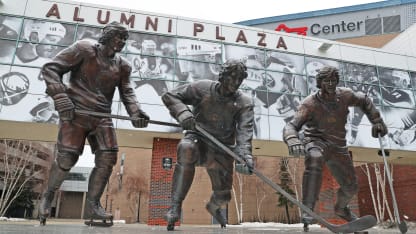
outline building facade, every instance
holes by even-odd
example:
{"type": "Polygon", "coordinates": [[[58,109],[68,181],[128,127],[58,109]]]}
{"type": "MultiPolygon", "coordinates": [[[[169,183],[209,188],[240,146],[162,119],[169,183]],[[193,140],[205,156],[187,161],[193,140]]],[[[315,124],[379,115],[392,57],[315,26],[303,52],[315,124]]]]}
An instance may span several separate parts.
{"type": "Polygon", "coordinates": [[[389,0],[384,1],[330,9],[324,9],[315,11],[255,19],[238,22],[236,24],[262,28],[270,30],[281,31],[319,38],[334,40],[338,40],[385,35],[396,35],[404,31],[416,22],[416,1],[412,0],[389,0]]]}
{"type": "MultiPolygon", "coordinates": [[[[252,98],[255,108],[254,155],[264,162],[264,169],[273,177],[280,164],[280,158],[289,156],[282,140],[282,128],[290,120],[301,100],[316,90],[315,76],[318,69],[326,65],[339,68],[341,75],[340,86],[347,87],[367,93],[382,113],[391,134],[384,138],[385,147],[391,150],[393,159],[400,164],[416,164],[416,159],[413,155],[416,148],[414,125],[415,121],[416,69],[416,58],[412,56],[351,44],[319,38],[280,32],[230,24],[192,19],[126,9],[111,8],[63,0],[57,1],[31,0],[4,0],[0,8],[0,138],[20,139],[51,142],[55,142],[58,117],[51,99],[45,93],[45,84],[39,74],[42,65],[64,48],[77,40],[97,40],[103,25],[115,20],[126,25],[131,33],[126,46],[121,53],[132,65],[131,81],[142,107],[154,120],[174,122],[160,99],[161,94],[179,85],[201,79],[216,80],[221,63],[230,58],[243,59],[247,65],[249,75],[240,89],[252,98]],[[276,167],[270,168],[267,163],[270,159],[276,167]]],[[[107,193],[103,196],[109,210],[123,219],[157,224],[164,223],[161,216],[169,204],[171,168],[163,168],[162,162],[166,157],[176,161],[176,144],[181,135],[181,129],[150,124],[147,129],[134,129],[129,121],[114,119],[119,145],[126,158],[125,171],[122,177],[118,168],[114,170],[107,193]]],[[[382,162],[374,152],[379,146],[378,140],[370,137],[371,123],[357,110],[351,107],[347,138],[356,162],[382,162]]],[[[193,189],[188,198],[192,205],[185,205],[183,223],[212,223],[211,217],[204,210],[204,203],[210,198],[208,176],[201,170],[195,180],[193,189]]],[[[254,193],[264,191],[276,203],[275,192],[258,187],[254,178],[239,178],[235,175],[235,180],[255,184],[258,190],[245,193],[246,221],[258,219],[258,198],[254,193]]],[[[363,34],[367,24],[351,17],[333,25],[318,23],[322,34],[327,30],[348,30],[356,27],[353,33],[363,34]]],[[[112,107],[112,114],[128,115],[117,96],[112,107]]],[[[402,28],[409,24],[390,17],[401,27],[382,28],[382,32],[400,33],[402,28]]],[[[228,219],[233,223],[236,219],[236,209],[231,202],[228,208],[228,219]]],[[[80,194],[66,196],[75,205],[81,203],[79,211],[83,214],[80,194]]],[[[266,220],[273,220],[277,208],[268,208],[266,220]]],[[[314,34],[319,29],[314,25],[314,34]]]]}

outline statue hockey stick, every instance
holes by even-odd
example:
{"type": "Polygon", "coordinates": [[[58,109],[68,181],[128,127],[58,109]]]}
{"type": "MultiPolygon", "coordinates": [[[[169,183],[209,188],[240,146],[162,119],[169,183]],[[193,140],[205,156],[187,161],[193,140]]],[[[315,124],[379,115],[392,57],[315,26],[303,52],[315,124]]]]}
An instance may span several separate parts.
{"type": "MultiPolygon", "coordinates": [[[[106,113],[97,112],[93,111],[76,109],[75,112],[82,115],[89,115],[97,117],[112,118],[124,120],[128,120],[133,121],[138,119],[139,118],[129,117],[130,116],[117,115],[106,113]]],[[[177,127],[181,127],[179,124],[166,122],[159,121],[153,120],[149,120],[150,125],[151,124],[154,124],[168,126],[177,127]]]]}
{"type": "Polygon", "coordinates": [[[390,171],[388,163],[386,157],[386,155],[382,141],[381,137],[379,134],[378,138],[383,159],[384,164],[385,172],[387,175],[388,182],[390,187],[390,190],[392,198],[393,203],[394,215],[397,221],[398,226],[401,233],[406,233],[408,229],[407,226],[407,224],[402,220],[400,220],[400,217],[398,209],[397,201],[395,197],[395,194],[393,186],[393,182],[390,171]]]}
{"type": "MultiPolygon", "coordinates": [[[[335,233],[350,233],[367,229],[373,227],[377,222],[374,216],[368,215],[361,217],[353,221],[340,225],[336,225],[330,223],[293,197],[278,185],[265,176],[254,168],[252,168],[252,172],[264,182],[270,186],[276,191],[280,193],[293,203],[299,207],[304,211],[310,215],[320,223],[331,231],[335,233]]],[[[226,146],[219,141],[213,136],[204,129],[197,124],[195,129],[201,133],[216,145],[227,153],[237,161],[241,163],[245,164],[245,161],[237,155],[231,150],[226,146]]]]}

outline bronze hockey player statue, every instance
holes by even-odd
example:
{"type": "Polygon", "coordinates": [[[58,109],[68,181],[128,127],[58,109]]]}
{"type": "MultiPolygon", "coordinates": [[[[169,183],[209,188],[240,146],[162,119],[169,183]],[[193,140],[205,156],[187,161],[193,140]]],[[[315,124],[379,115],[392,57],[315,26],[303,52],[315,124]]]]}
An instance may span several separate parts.
{"type": "MultiPolygon", "coordinates": [[[[316,77],[318,90],[304,99],[293,119],[284,127],[283,134],[284,141],[288,146],[289,154],[296,156],[305,155],[305,170],[303,176],[302,190],[303,194],[302,199],[303,204],[313,210],[319,195],[322,179],[322,168],[325,163],[340,186],[337,195],[337,200],[334,208],[335,214],[347,221],[357,220],[357,216],[349,209],[348,205],[353,196],[358,192],[357,180],[354,169],[352,160],[346,145],[346,124],[350,106],[357,106],[365,113],[372,124],[372,136],[376,138],[380,135],[383,136],[387,134],[387,128],[382,119],[379,112],[375,107],[371,100],[365,95],[359,92],[355,93],[350,88],[336,88],[339,81],[339,76],[338,69],[331,67],[324,67],[318,73],[316,77]],[[299,139],[299,130],[304,129],[303,139],[299,139]]],[[[314,222],[313,218],[308,214],[304,212],[301,218],[306,231],[309,224],[314,222]]]]}
{"type": "Polygon", "coordinates": [[[163,95],[162,99],[172,115],[181,125],[186,132],[184,137],[179,143],[177,149],[177,161],[173,175],[172,194],[172,204],[165,217],[168,222],[168,230],[174,230],[174,223],[180,219],[182,203],[188,193],[194,177],[195,169],[197,165],[205,166],[211,181],[213,192],[209,202],[205,205],[208,212],[220,223],[221,227],[225,227],[227,222],[220,212],[220,208],[231,200],[231,193],[233,178],[233,167],[234,159],[216,146],[195,129],[196,123],[203,128],[224,144],[234,149],[234,152],[245,160],[246,164],[236,164],[236,171],[246,174],[250,174],[253,167],[252,150],[252,141],[254,122],[253,104],[250,98],[242,94],[238,89],[247,75],[245,64],[237,60],[229,60],[223,64],[218,81],[202,80],[181,86],[163,95]],[[193,109],[187,108],[189,104],[193,109]]]}
{"type": "Polygon", "coordinates": [[[71,168],[75,165],[83,151],[85,142],[87,138],[95,157],[95,165],[89,178],[88,189],[86,204],[90,214],[86,216],[91,219],[91,224],[95,224],[92,219],[111,220],[112,225],[112,215],[106,212],[100,204],[100,199],[117,159],[118,146],[112,120],[108,118],[79,115],[76,110],[92,111],[110,114],[115,89],[118,88],[121,100],[130,116],[138,119],[132,122],[134,127],[143,128],[147,126],[149,117],[141,108],[131,87],[129,78],[131,70],[130,64],[116,53],[121,51],[128,36],[128,31],[124,26],[116,22],[112,22],[104,27],[98,43],[84,40],[77,41],[69,47],[61,51],[52,61],[45,64],[42,69],[41,74],[46,83],[46,93],[54,99],[55,108],[59,113],[60,121],[57,142],[57,154],[50,171],[48,185],[42,196],[39,208],[40,222],[44,225],[49,214],[55,191],[60,187],[71,168]],[[63,84],[63,75],[70,72],[69,85],[63,84]]]}

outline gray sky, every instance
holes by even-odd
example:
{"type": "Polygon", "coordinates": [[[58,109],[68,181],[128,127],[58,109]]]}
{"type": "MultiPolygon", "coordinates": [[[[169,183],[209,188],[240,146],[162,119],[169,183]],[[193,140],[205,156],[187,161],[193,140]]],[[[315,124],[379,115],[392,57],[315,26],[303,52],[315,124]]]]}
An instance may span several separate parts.
{"type": "Polygon", "coordinates": [[[288,0],[284,1],[280,0],[256,0],[252,1],[242,0],[208,0],[204,1],[196,0],[147,0],[143,1],[135,0],[82,0],[82,2],[89,3],[127,8],[149,12],[161,13],[165,14],[220,22],[223,23],[234,23],[240,21],[275,16],[312,11],[362,4],[380,1],[362,0],[288,0]]]}

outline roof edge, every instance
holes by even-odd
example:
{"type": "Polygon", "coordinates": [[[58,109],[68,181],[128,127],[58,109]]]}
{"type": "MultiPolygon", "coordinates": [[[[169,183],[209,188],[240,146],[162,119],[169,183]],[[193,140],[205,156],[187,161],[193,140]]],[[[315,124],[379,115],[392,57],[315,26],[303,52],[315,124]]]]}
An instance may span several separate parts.
{"type": "Polygon", "coordinates": [[[242,21],[237,22],[233,24],[248,26],[253,26],[261,24],[271,23],[273,22],[293,20],[299,19],[308,18],[319,16],[323,16],[353,12],[368,10],[387,7],[416,3],[416,0],[388,0],[386,1],[376,2],[343,7],[326,9],[307,12],[296,13],[284,15],[268,17],[261,18],[242,21]]]}

